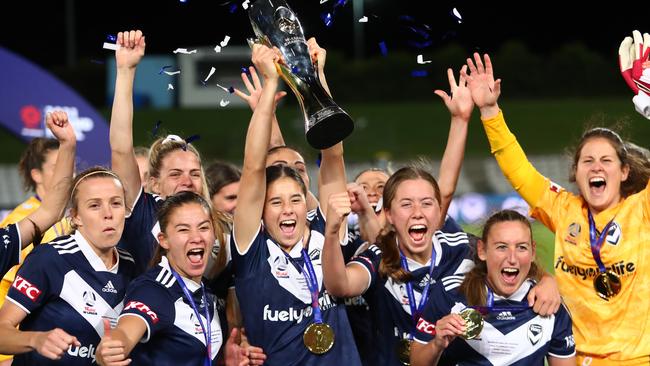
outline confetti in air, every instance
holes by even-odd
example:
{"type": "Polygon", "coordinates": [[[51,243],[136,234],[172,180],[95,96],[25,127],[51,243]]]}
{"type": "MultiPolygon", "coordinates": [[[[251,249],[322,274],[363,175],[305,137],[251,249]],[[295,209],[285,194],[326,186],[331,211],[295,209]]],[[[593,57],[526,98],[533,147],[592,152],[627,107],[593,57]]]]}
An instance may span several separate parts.
{"type": "Polygon", "coordinates": [[[423,58],[423,54],[422,56],[421,54],[417,56],[417,63],[420,64],[427,64],[433,62],[429,60],[424,60],[423,58]]]}
{"type": "Polygon", "coordinates": [[[218,87],[225,91],[225,92],[229,92],[229,89],[224,87],[219,84],[216,84],[217,86],[218,87]]]}
{"type": "Polygon", "coordinates": [[[112,42],[116,42],[117,37],[115,35],[109,34],[108,34],[106,38],[107,41],[112,42]]]}
{"type": "Polygon", "coordinates": [[[231,38],[230,36],[226,35],[224,38],[224,40],[220,42],[220,46],[222,47],[226,47],[228,43],[231,38]]]}
{"type": "Polygon", "coordinates": [[[225,107],[231,102],[223,99],[222,100],[221,98],[220,105],[221,107],[225,107]]]}
{"type": "Polygon", "coordinates": [[[426,77],[428,74],[429,73],[425,70],[414,70],[411,72],[411,76],[414,77],[426,77]]]}
{"type": "Polygon", "coordinates": [[[113,43],[104,42],[103,45],[103,49],[111,50],[115,51],[120,47],[117,44],[113,43]]]}
{"type": "Polygon", "coordinates": [[[164,73],[170,76],[176,75],[181,73],[181,71],[179,70],[175,71],[171,71],[173,72],[168,71],[164,71],[164,73]]]}
{"type": "Polygon", "coordinates": [[[357,21],[360,23],[367,23],[368,21],[368,17],[366,16],[364,16],[357,21]]]}
{"type": "Polygon", "coordinates": [[[380,41],[379,44],[380,50],[382,55],[385,56],[387,55],[388,51],[386,44],[384,41],[380,41]]]}
{"type": "Polygon", "coordinates": [[[246,9],[244,10],[248,9],[249,5],[250,0],[249,2],[249,0],[245,0],[242,4],[243,9],[246,9]]]}
{"type": "Polygon", "coordinates": [[[323,21],[326,27],[330,27],[332,24],[333,23],[332,14],[328,12],[325,12],[321,14],[321,18],[323,21]]]}
{"type": "Polygon", "coordinates": [[[172,67],[172,65],[166,65],[164,66],[160,69],[160,70],[158,74],[160,75],[164,74],[162,73],[165,72],[165,70],[172,67]]]}
{"type": "Polygon", "coordinates": [[[453,8],[452,10],[452,14],[456,19],[460,24],[462,21],[462,17],[457,8],[453,8]]]}
{"type": "Polygon", "coordinates": [[[184,54],[192,54],[197,53],[197,51],[196,49],[188,51],[187,48],[178,48],[172,52],[175,54],[179,53],[184,54]]]}
{"type": "Polygon", "coordinates": [[[205,79],[203,80],[204,86],[205,84],[208,80],[214,73],[217,70],[213,67],[211,67],[211,69],[209,73],[205,79]]]}
{"type": "Polygon", "coordinates": [[[168,90],[174,90],[174,88],[172,84],[170,83],[168,83],[167,91],[168,90]]]}

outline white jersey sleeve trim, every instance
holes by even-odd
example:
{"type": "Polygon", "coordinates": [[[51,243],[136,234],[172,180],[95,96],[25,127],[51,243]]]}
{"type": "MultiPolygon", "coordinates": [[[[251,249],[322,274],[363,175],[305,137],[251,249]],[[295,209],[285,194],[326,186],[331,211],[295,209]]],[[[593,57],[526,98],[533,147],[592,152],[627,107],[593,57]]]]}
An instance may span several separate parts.
{"type": "Polygon", "coordinates": [[[549,356],[557,358],[568,358],[572,357],[576,355],[576,351],[574,349],[574,352],[568,355],[559,355],[549,352],[546,354],[549,356]]]}
{"type": "Polygon", "coordinates": [[[414,341],[415,341],[421,344],[426,345],[430,342],[426,342],[421,340],[416,337],[414,337],[414,341]]]}
{"type": "Polygon", "coordinates": [[[31,314],[32,313],[21,304],[17,301],[8,296],[6,296],[6,300],[8,300],[13,303],[13,304],[17,306],[27,314],[31,314]]]}
{"type": "Polygon", "coordinates": [[[243,252],[239,251],[239,246],[237,245],[237,241],[235,237],[235,228],[233,223],[232,235],[232,239],[235,243],[235,247],[239,255],[242,256],[246,255],[250,249],[253,243],[257,238],[259,236],[262,229],[262,222],[260,219],[260,223],[257,229],[256,233],[249,243],[247,249],[243,252]]]}
{"type": "Polygon", "coordinates": [[[365,288],[362,293],[362,294],[366,292],[369,288],[371,284],[372,276],[369,270],[362,264],[357,262],[351,261],[353,262],[349,262],[346,266],[348,266],[354,264],[361,266],[366,272],[368,275],[368,279],[367,284],[365,288]]]}
{"type": "Polygon", "coordinates": [[[125,216],[125,219],[129,218],[134,210],[134,209],[137,204],[137,203],[142,195],[145,194],[144,189],[145,188],[141,188],[132,205],[129,210],[125,216]]]}
{"type": "Polygon", "coordinates": [[[140,314],[128,313],[124,313],[126,314],[121,314],[118,318],[118,322],[121,317],[130,316],[132,316],[140,318],[144,323],[145,324],[147,329],[145,333],[139,342],[142,343],[147,343],[150,339],[151,333],[150,328],[148,323],[143,316],[139,315],[140,314]]]}

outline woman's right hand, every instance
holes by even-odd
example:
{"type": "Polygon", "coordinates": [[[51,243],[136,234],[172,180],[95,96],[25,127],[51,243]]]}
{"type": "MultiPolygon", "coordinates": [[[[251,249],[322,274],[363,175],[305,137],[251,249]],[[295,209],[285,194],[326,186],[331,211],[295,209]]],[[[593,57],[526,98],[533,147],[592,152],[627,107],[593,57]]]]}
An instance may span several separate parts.
{"type": "Polygon", "coordinates": [[[105,366],[125,366],[131,364],[131,359],[127,359],[127,355],[125,353],[125,344],[120,340],[115,340],[111,338],[111,329],[109,319],[104,319],[104,335],[96,350],[96,361],[98,365],[105,366]]]}
{"type": "Polygon", "coordinates": [[[278,63],[281,58],[279,51],[275,48],[270,48],[264,45],[256,44],[253,46],[252,61],[256,68],[262,75],[265,80],[277,80],[279,77],[278,63]]]}
{"type": "Polygon", "coordinates": [[[77,338],[68,334],[60,328],[56,328],[47,332],[37,332],[33,341],[33,348],[41,355],[49,359],[56,360],[60,359],[67,350],[73,345],[79,347],[81,345],[77,338]]]}
{"type": "Polygon", "coordinates": [[[452,313],[440,319],[436,323],[435,330],[436,332],[434,340],[437,346],[443,349],[447,348],[450,343],[458,336],[461,336],[465,331],[465,321],[457,314],[452,313]]]}
{"type": "MultiPolygon", "coordinates": [[[[248,73],[242,72],[241,77],[244,84],[249,94],[246,93],[238,89],[234,89],[235,94],[242,99],[247,102],[252,111],[254,111],[260,98],[262,91],[262,85],[256,71],[255,67],[251,66],[249,68],[249,73],[248,73]],[[249,75],[250,73],[250,80],[248,75],[249,75]]],[[[285,91],[278,91],[275,96],[275,105],[287,94],[285,91]]]]}
{"type": "Polygon", "coordinates": [[[482,117],[487,118],[495,116],[498,112],[498,108],[497,101],[500,94],[501,79],[494,80],[493,69],[490,58],[486,53],[484,56],[485,66],[483,63],[479,54],[474,52],[475,65],[471,58],[466,59],[470,72],[469,76],[465,70],[461,70],[461,74],[467,81],[467,86],[472,94],[472,98],[475,104],[481,111],[482,117]]]}

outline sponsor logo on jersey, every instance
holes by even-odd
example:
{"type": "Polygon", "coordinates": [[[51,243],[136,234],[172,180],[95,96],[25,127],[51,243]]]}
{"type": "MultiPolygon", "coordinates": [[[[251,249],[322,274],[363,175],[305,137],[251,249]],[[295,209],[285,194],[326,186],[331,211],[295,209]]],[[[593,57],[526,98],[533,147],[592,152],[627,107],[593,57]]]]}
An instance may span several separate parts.
{"type": "Polygon", "coordinates": [[[496,317],[497,320],[515,320],[516,318],[512,314],[510,311],[501,311],[496,317]]]}
{"type": "Polygon", "coordinates": [[[117,291],[112,283],[113,282],[109,280],[106,285],[102,288],[102,292],[118,293],[117,292],[117,291]]]}
{"type": "Polygon", "coordinates": [[[422,332],[426,333],[430,335],[434,335],[436,334],[435,329],[435,324],[429,322],[422,318],[420,318],[417,323],[416,328],[418,330],[422,332]]]}
{"type": "Polygon", "coordinates": [[[267,321],[276,322],[284,322],[286,321],[299,323],[305,318],[309,318],[312,314],[312,307],[310,306],[300,309],[294,309],[292,306],[285,310],[271,310],[269,305],[265,305],[263,311],[263,320],[267,321]]]}
{"type": "Polygon", "coordinates": [[[542,338],[543,330],[542,326],[538,324],[530,324],[528,328],[528,338],[532,345],[536,345],[541,339],[542,338]]]}
{"type": "Polygon", "coordinates": [[[84,306],[83,313],[93,315],[97,315],[97,312],[95,307],[96,299],[97,301],[96,296],[94,292],[92,291],[85,291],[83,292],[84,306]]]}
{"type": "Polygon", "coordinates": [[[579,223],[574,222],[569,225],[569,226],[567,230],[567,234],[564,240],[569,243],[576,245],[581,232],[581,227],[579,223]]]}
{"type": "Polygon", "coordinates": [[[124,307],[124,311],[128,310],[133,309],[137,310],[147,315],[151,319],[154,324],[158,322],[159,320],[157,314],[153,311],[146,305],[140,302],[136,301],[131,301],[124,307]]]}
{"type": "Polygon", "coordinates": [[[24,295],[34,302],[37,300],[42,291],[20,276],[16,275],[15,282],[11,285],[24,295]]]}
{"type": "Polygon", "coordinates": [[[84,345],[78,346],[72,345],[67,349],[67,354],[73,357],[92,359],[92,363],[95,363],[95,352],[96,350],[95,345],[91,344],[88,346],[82,346],[84,345]]]}
{"type": "MultiPolygon", "coordinates": [[[[560,271],[579,277],[583,280],[592,279],[599,273],[598,267],[587,267],[587,268],[569,264],[564,261],[564,256],[559,256],[556,261],[555,268],[556,272],[560,271]]],[[[612,265],[605,268],[614,272],[620,276],[628,275],[636,271],[635,263],[631,262],[619,261],[612,265]]]]}
{"type": "Polygon", "coordinates": [[[551,181],[550,184],[549,189],[553,192],[558,193],[563,189],[560,185],[556,183],[551,181]]]}

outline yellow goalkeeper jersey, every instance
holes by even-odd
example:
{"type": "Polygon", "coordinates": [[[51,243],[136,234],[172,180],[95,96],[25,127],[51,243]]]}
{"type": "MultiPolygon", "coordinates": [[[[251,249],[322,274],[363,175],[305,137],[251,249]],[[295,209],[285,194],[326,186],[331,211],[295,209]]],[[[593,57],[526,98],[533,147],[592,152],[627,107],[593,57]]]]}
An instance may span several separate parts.
{"type": "Polygon", "coordinates": [[[565,190],[543,176],[531,165],[514,137],[507,128],[503,116],[501,112],[495,117],[483,121],[492,150],[505,176],[531,207],[531,214],[555,233],[555,245],[554,264],[556,277],[563,299],[571,314],[578,359],[578,365],[650,365],[650,184],[641,192],[627,197],[614,206],[594,216],[594,220],[599,233],[610,220],[614,219],[601,250],[601,258],[605,266],[620,276],[622,285],[621,292],[608,301],[600,298],[594,288],[593,281],[599,270],[590,248],[588,212],[586,203],[581,197],[565,190]]]}

